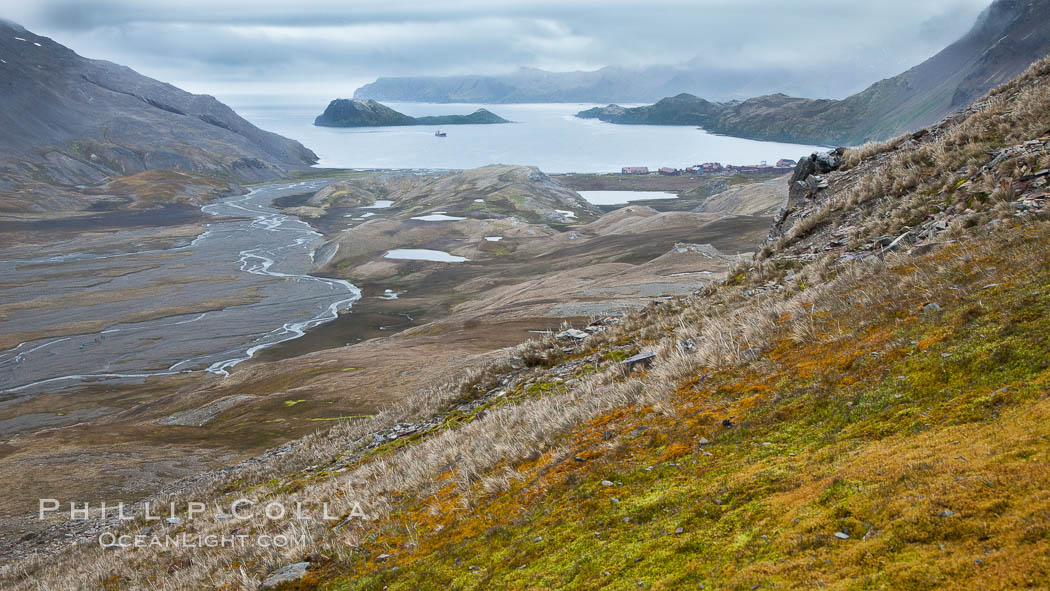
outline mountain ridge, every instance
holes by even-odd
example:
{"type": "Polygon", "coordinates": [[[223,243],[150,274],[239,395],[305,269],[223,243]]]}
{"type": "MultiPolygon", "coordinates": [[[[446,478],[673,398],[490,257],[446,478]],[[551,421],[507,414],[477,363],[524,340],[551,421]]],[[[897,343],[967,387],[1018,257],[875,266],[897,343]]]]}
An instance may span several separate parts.
{"type": "Polygon", "coordinates": [[[317,155],[300,143],[260,129],[211,96],[192,94],[110,62],[85,58],[51,39],[33,33],[16,24],[0,20],[0,130],[0,189],[23,197],[3,207],[27,210],[62,206],[57,193],[82,185],[97,185],[112,177],[130,175],[154,169],[172,168],[239,181],[273,180],[318,162],[317,155]],[[30,192],[56,196],[35,204],[30,192]]]}
{"type": "MultiPolygon", "coordinates": [[[[678,65],[654,65],[643,67],[609,66],[589,71],[554,72],[524,66],[511,73],[487,75],[420,76],[382,77],[357,89],[353,98],[401,102],[464,103],[504,104],[509,103],[645,103],[683,92],[716,97],[724,101],[736,96],[750,96],[779,90],[799,94],[834,95],[843,94],[839,85],[830,84],[825,76],[780,68],[774,68],[760,72],[742,72],[733,68],[713,66],[696,59],[678,65]]],[[[862,87],[866,82],[857,70],[847,87],[852,88],[862,87]]]]}
{"type": "Polygon", "coordinates": [[[677,95],[675,105],[662,100],[653,105],[626,109],[615,105],[582,111],[576,116],[623,124],[697,125],[713,133],[761,140],[824,145],[851,145],[886,139],[934,123],[992,89],[1022,73],[1031,63],[1050,53],[1050,31],[1044,25],[1050,21],[1050,0],[997,0],[984,11],[970,31],[931,58],[897,76],[876,82],[863,91],[841,100],[798,98],[779,93],[724,103],[709,103],[714,107],[698,112],[689,108],[705,100],[692,95],[677,95]]]}

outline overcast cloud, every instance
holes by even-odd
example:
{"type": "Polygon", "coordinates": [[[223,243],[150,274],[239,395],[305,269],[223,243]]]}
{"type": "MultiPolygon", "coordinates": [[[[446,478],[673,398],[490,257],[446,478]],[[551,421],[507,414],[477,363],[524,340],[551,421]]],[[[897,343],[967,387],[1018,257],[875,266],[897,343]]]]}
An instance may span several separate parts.
{"type": "Polygon", "coordinates": [[[776,0],[714,0],[633,2],[578,0],[503,1],[495,0],[367,0],[361,1],[185,0],[164,3],[141,0],[5,0],[0,16],[13,20],[38,34],[49,36],[88,57],[111,60],[191,91],[208,93],[240,103],[245,95],[349,96],[356,87],[382,76],[502,73],[524,65],[558,71],[598,68],[607,65],[691,64],[759,73],[772,70],[803,73],[822,72],[819,83],[811,83],[811,95],[842,96],[917,64],[966,32],[989,0],[896,0],[805,3],[776,0]]]}

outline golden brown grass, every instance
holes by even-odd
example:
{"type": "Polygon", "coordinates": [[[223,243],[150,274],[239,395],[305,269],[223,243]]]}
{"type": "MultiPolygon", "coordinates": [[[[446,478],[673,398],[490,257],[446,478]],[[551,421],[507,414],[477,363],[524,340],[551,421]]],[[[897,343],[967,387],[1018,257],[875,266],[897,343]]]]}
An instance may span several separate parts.
{"type": "Polygon", "coordinates": [[[877,155],[891,151],[897,148],[901,143],[909,138],[911,134],[904,134],[899,137],[884,141],[878,142],[869,142],[862,145],[847,149],[843,155],[843,169],[847,170],[877,155]]]}
{"type": "MultiPolygon", "coordinates": [[[[826,192],[821,202],[780,238],[774,250],[783,249],[805,237],[816,228],[832,222],[856,222],[860,227],[853,236],[872,238],[887,234],[899,235],[905,226],[914,226],[929,215],[954,206],[984,214],[1013,197],[1008,184],[1002,182],[1003,176],[1025,171],[1033,172],[1050,160],[1048,153],[1038,157],[1019,156],[1000,163],[992,170],[982,169],[992,158],[991,153],[1047,134],[1050,129],[1050,57],[1034,63],[1025,74],[993,91],[986,100],[976,103],[972,114],[948,123],[935,139],[916,142],[905,136],[881,143],[866,145],[846,151],[846,167],[861,177],[841,189],[826,192]]],[[[987,221],[993,216],[986,215],[972,223],[987,221]]]]}

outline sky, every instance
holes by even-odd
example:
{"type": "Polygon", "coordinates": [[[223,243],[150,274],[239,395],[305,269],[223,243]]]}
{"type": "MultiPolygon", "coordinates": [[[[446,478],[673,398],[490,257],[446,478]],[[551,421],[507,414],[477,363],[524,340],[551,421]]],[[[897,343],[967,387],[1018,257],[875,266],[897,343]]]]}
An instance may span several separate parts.
{"type": "Polygon", "coordinates": [[[761,73],[775,71],[804,80],[811,97],[839,98],[917,64],[964,34],[991,0],[842,0],[814,4],[787,0],[652,0],[644,3],[615,0],[229,0],[3,0],[0,15],[67,46],[87,57],[110,60],[193,92],[210,94],[234,103],[304,97],[351,96],[354,89],[381,76],[476,74],[504,73],[522,66],[559,71],[590,70],[609,65],[639,67],[655,64],[680,64],[761,73]]]}

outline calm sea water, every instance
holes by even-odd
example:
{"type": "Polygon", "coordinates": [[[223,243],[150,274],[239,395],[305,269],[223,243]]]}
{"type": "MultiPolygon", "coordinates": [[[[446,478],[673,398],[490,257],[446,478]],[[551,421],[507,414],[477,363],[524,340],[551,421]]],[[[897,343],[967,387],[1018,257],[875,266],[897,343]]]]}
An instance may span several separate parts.
{"type": "Polygon", "coordinates": [[[238,113],[260,127],[300,141],[320,155],[320,166],[346,168],[418,168],[465,169],[499,163],[537,166],[545,172],[619,172],[622,166],[681,167],[711,161],[739,165],[773,162],[781,158],[797,159],[821,148],[812,146],[756,141],[713,135],[691,126],[649,126],[617,125],[575,118],[575,112],[595,106],[591,104],[517,104],[485,105],[406,103],[386,103],[391,107],[411,116],[471,113],[478,108],[485,108],[516,123],[501,125],[464,125],[440,127],[448,133],[446,138],[435,137],[436,126],[365,128],[315,128],[312,120],[324,110],[325,104],[293,105],[232,104],[238,113]]]}
{"type": "Polygon", "coordinates": [[[577,191],[577,193],[587,201],[596,205],[619,205],[637,201],[656,200],[673,199],[677,198],[677,194],[669,192],[637,191],[577,191]]]}

